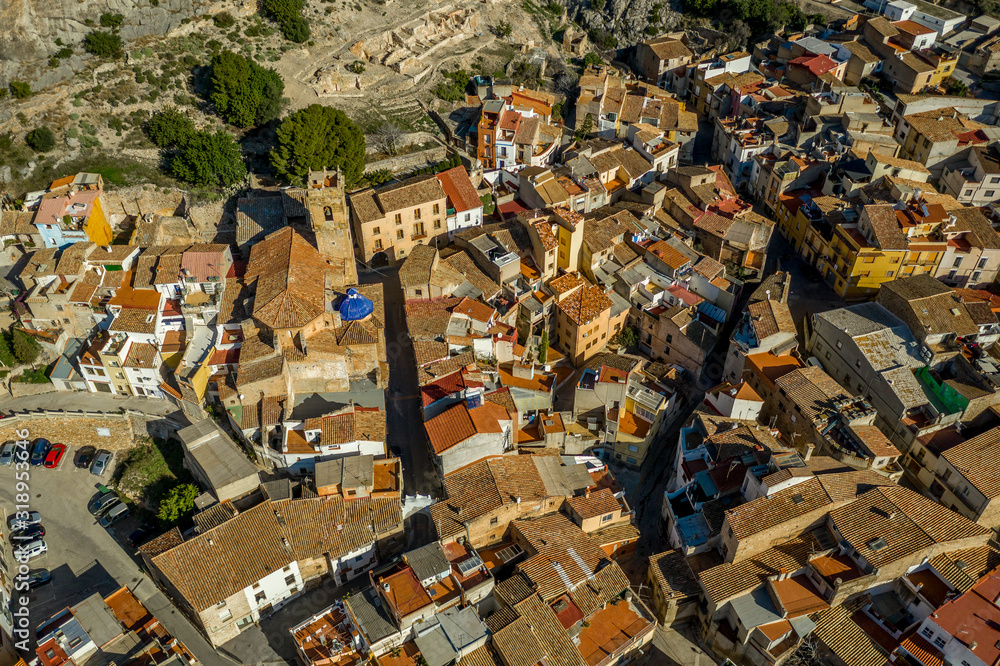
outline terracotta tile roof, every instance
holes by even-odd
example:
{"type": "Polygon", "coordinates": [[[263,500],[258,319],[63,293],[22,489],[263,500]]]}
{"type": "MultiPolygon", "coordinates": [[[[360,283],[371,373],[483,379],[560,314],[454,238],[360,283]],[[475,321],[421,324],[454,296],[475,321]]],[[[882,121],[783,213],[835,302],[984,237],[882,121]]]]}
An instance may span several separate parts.
{"type": "Polygon", "coordinates": [[[247,281],[257,278],[253,306],[253,316],[272,328],[296,328],[306,325],[323,314],[325,307],[325,289],[327,265],[314,247],[289,226],[274,233],[252,246],[246,274],[247,281]]]}
{"type": "Polygon", "coordinates": [[[424,425],[433,450],[439,455],[477,434],[501,434],[505,430],[499,421],[509,421],[510,417],[506,410],[494,403],[486,403],[470,410],[465,402],[460,402],[426,422],[424,425]]]}
{"type": "MultiPolygon", "coordinates": [[[[242,387],[260,381],[280,376],[284,369],[285,359],[281,355],[250,362],[241,362],[237,371],[237,386],[242,387]]],[[[244,347],[241,356],[244,356],[246,347],[244,347]]]]}
{"type": "Polygon", "coordinates": [[[761,585],[768,576],[775,575],[783,570],[794,571],[803,568],[811,555],[821,548],[812,534],[808,533],[736,563],[725,563],[699,573],[699,579],[707,598],[717,606],[727,600],[746,593],[761,585]]]}
{"type": "Polygon", "coordinates": [[[647,252],[654,255],[672,269],[678,270],[686,264],[691,263],[691,259],[672,245],[662,240],[658,240],[646,248],[647,252]]]}
{"type": "Polygon", "coordinates": [[[145,343],[133,343],[123,365],[132,368],[155,368],[157,364],[158,351],[154,345],[145,343]]]}
{"type": "Polygon", "coordinates": [[[569,292],[578,287],[587,284],[575,273],[566,273],[550,280],[547,285],[556,295],[560,295],[569,292]]]}
{"type": "Polygon", "coordinates": [[[138,308],[123,308],[119,314],[112,323],[109,330],[115,332],[127,332],[145,334],[150,334],[155,332],[157,316],[157,311],[138,308]]]}
{"type": "Polygon", "coordinates": [[[178,527],[174,527],[161,535],[147,542],[138,548],[138,551],[150,557],[154,557],[175,547],[183,542],[183,537],[178,527]]]}
{"type": "Polygon", "coordinates": [[[502,657],[503,663],[508,666],[535,666],[539,663],[545,661],[546,653],[538,639],[533,632],[530,623],[519,614],[513,622],[493,634],[492,639],[493,646],[502,657]]]}
{"type": "Polygon", "coordinates": [[[198,282],[207,282],[213,278],[220,280],[225,277],[229,269],[229,265],[224,260],[225,253],[229,246],[218,244],[197,244],[190,247],[183,253],[180,268],[184,273],[185,278],[192,277],[198,282]]]}
{"type": "Polygon", "coordinates": [[[865,205],[864,212],[868,218],[878,247],[883,250],[904,250],[908,248],[908,241],[897,220],[894,208],[888,204],[865,205]]]}
{"type": "Polygon", "coordinates": [[[759,341],[778,333],[785,333],[796,334],[795,324],[787,304],[777,300],[764,300],[749,304],[748,310],[752,326],[759,341]]]}
{"type": "Polygon", "coordinates": [[[528,544],[533,552],[530,557],[517,565],[518,570],[532,583],[536,592],[546,601],[550,601],[581,583],[597,570],[599,563],[607,557],[597,543],[561,512],[528,520],[515,520],[512,527],[528,544]]]}
{"type": "Polygon", "coordinates": [[[460,166],[438,173],[437,177],[452,207],[459,213],[482,207],[482,203],[472,183],[464,166],[460,166]]]}
{"type": "Polygon", "coordinates": [[[645,45],[652,50],[655,55],[662,60],[671,60],[685,57],[690,58],[694,55],[688,47],[684,43],[677,39],[667,38],[645,41],[645,45]]]}
{"type": "Polygon", "coordinates": [[[612,301],[598,286],[588,285],[578,289],[557,303],[557,307],[569,318],[578,325],[586,324],[610,309],[613,305],[612,301]]]}
{"type": "Polygon", "coordinates": [[[440,181],[433,175],[425,175],[409,178],[399,183],[375,190],[375,197],[381,210],[386,214],[395,211],[410,208],[446,198],[446,194],[440,181]]]}
{"type": "Polygon", "coordinates": [[[1000,494],[1000,472],[998,472],[998,461],[1000,461],[1000,427],[997,427],[963,442],[943,453],[943,458],[957,470],[966,480],[989,500],[997,498],[1000,494]]]}
{"type": "Polygon", "coordinates": [[[939,544],[970,537],[982,536],[984,543],[989,531],[945,507],[904,488],[898,486],[877,488],[861,495],[857,500],[830,513],[831,520],[845,540],[853,546],[866,561],[879,568],[903,558],[912,556],[939,544]]]}
{"type": "Polygon", "coordinates": [[[443,342],[427,340],[413,340],[413,348],[418,368],[432,362],[439,361],[443,359],[447,359],[449,355],[449,347],[447,343],[443,342]]]}
{"type": "Polygon", "coordinates": [[[440,539],[464,532],[463,523],[490,514],[503,506],[516,503],[519,496],[523,502],[542,500],[548,496],[543,482],[531,456],[513,456],[484,460],[451,473],[444,478],[443,483],[447,499],[438,502],[430,507],[431,516],[440,539]]]}
{"type": "Polygon", "coordinates": [[[850,394],[825,372],[820,368],[809,366],[792,370],[775,381],[776,388],[785,392],[790,401],[800,408],[802,416],[811,422],[830,410],[835,402],[850,397],[850,394]]]}
{"type": "Polygon", "coordinates": [[[426,407],[437,401],[469,388],[476,388],[484,386],[481,381],[471,380],[464,371],[458,371],[424,385],[420,387],[422,405],[426,407]]]}
{"type": "Polygon", "coordinates": [[[987,573],[1000,566],[1000,544],[991,540],[988,544],[972,548],[952,551],[938,555],[931,559],[930,563],[938,573],[956,589],[962,592],[968,591],[987,573]]]}
{"type": "Polygon", "coordinates": [[[481,270],[466,250],[462,250],[446,258],[443,261],[459,272],[477,289],[483,293],[483,298],[488,301],[497,295],[501,290],[500,286],[481,270]]]}
{"type": "Polygon", "coordinates": [[[853,56],[858,58],[862,63],[871,64],[880,62],[881,58],[874,54],[863,44],[859,41],[853,41],[843,42],[842,44],[853,56]]]}
{"type": "Polygon", "coordinates": [[[221,525],[154,557],[153,563],[197,612],[210,607],[258,581],[265,576],[293,562],[327,556],[334,559],[373,542],[377,535],[402,523],[400,500],[388,498],[377,499],[363,498],[346,503],[338,495],[313,499],[266,501],[243,512],[221,525]]]}
{"type": "Polygon", "coordinates": [[[901,453],[882,432],[876,426],[868,425],[851,426],[851,430],[856,434],[866,448],[876,457],[899,457],[901,453]]]}
{"type": "Polygon", "coordinates": [[[817,619],[814,633],[825,646],[847,666],[885,666],[888,657],[879,649],[878,644],[851,619],[851,611],[845,606],[839,605],[821,613],[817,619]]]}
{"type": "Polygon", "coordinates": [[[38,230],[32,222],[34,213],[28,212],[11,211],[5,210],[0,212],[0,236],[17,235],[28,235],[37,234],[38,230]]]}
{"type": "Polygon", "coordinates": [[[832,501],[819,479],[814,478],[765,497],[761,497],[726,512],[726,522],[736,538],[741,540],[831,504],[832,501]]]}
{"type": "Polygon", "coordinates": [[[484,394],[484,400],[500,406],[506,410],[508,414],[512,417],[517,414],[517,408],[510,391],[510,387],[502,387],[484,394]]]}
{"type": "Polygon", "coordinates": [[[424,385],[436,379],[466,367],[474,367],[476,364],[475,358],[472,352],[467,352],[444,360],[430,363],[425,366],[418,369],[418,380],[420,385],[424,385]]]}
{"type": "Polygon", "coordinates": [[[491,307],[479,301],[464,297],[452,310],[452,314],[462,314],[474,320],[484,323],[488,323],[497,316],[497,312],[491,307]]]}
{"type": "Polygon", "coordinates": [[[342,414],[329,415],[322,418],[322,425],[321,444],[326,445],[339,445],[361,441],[386,442],[386,413],[376,408],[367,408],[355,406],[353,410],[342,414]]]}
{"type": "Polygon", "coordinates": [[[503,666],[497,657],[495,657],[491,647],[487,644],[476,649],[462,657],[462,662],[463,666],[503,666]]]}
{"type": "Polygon", "coordinates": [[[462,301],[458,298],[445,298],[432,300],[409,300],[405,302],[406,321],[410,336],[414,339],[439,339],[444,338],[450,318],[450,310],[462,301]]]}
{"type": "Polygon", "coordinates": [[[913,130],[933,143],[940,142],[953,141],[970,131],[982,129],[987,126],[970,119],[964,114],[957,111],[953,106],[941,109],[928,111],[910,115],[903,117],[913,130]]]}
{"type": "Polygon", "coordinates": [[[701,590],[696,577],[683,553],[679,550],[670,550],[650,557],[649,568],[665,600],[693,598],[700,597],[701,590]]]}
{"type": "Polygon", "coordinates": [[[944,666],[944,653],[917,633],[912,633],[902,641],[900,647],[914,657],[924,666],[944,666]]]}
{"type": "Polygon", "coordinates": [[[580,496],[567,499],[567,502],[576,514],[580,516],[583,520],[622,510],[622,507],[609,489],[604,488],[585,496],[580,496]]]}

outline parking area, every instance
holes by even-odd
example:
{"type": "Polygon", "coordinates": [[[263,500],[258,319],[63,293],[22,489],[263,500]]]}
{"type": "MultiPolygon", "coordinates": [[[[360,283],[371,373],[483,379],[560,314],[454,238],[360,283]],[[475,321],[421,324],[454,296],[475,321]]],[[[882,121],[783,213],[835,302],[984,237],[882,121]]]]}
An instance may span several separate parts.
{"type": "MultiPolygon", "coordinates": [[[[110,483],[118,457],[101,477],[75,467],[76,447],[69,447],[58,468],[31,467],[29,480],[30,509],[41,513],[48,551],[30,562],[31,569],[48,569],[52,575],[52,582],[30,592],[30,621],[33,628],[54,614],[85,599],[95,593],[105,596],[123,586],[128,586],[157,617],[171,634],[183,641],[203,664],[223,666],[233,662],[214,651],[190,623],[151,582],[141,571],[131,549],[124,540],[137,526],[137,518],[130,516],[108,529],[102,528],[86,506],[98,491],[100,485],[110,483]]],[[[15,466],[2,466],[0,470],[0,504],[7,515],[14,509],[15,466]]]]}
{"type": "MultiPolygon", "coordinates": [[[[70,446],[57,468],[31,467],[29,481],[30,509],[41,512],[48,552],[32,560],[28,565],[33,569],[48,569],[53,577],[51,583],[32,592],[31,599],[32,617],[39,622],[65,607],[76,603],[96,592],[106,595],[125,584],[131,587],[138,582],[141,574],[129,551],[119,545],[135,526],[131,516],[109,529],[101,528],[87,510],[87,503],[97,492],[100,485],[111,480],[111,469],[100,478],[73,465],[77,450],[70,446]]],[[[0,467],[0,501],[8,514],[14,509],[14,466],[0,467]]]]}

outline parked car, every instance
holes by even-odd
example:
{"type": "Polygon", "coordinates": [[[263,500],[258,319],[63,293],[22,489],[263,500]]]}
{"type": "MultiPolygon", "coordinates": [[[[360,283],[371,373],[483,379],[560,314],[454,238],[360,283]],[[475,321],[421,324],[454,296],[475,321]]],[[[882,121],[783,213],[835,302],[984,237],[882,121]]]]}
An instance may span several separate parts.
{"type": "Polygon", "coordinates": [[[0,450],[0,466],[6,466],[10,465],[14,462],[14,458],[16,447],[16,443],[12,441],[7,441],[0,450]]]}
{"type": "Polygon", "coordinates": [[[92,446],[85,446],[78,450],[75,462],[75,467],[82,469],[88,469],[93,462],[96,451],[96,447],[92,446]]]}
{"type": "Polygon", "coordinates": [[[60,443],[56,443],[49,448],[44,461],[44,466],[47,468],[56,468],[60,463],[66,451],[66,446],[60,443]]]}
{"type": "Polygon", "coordinates": [[[39,569],[30,571],[27,578],[27,582],[29,589],[32,589],[43,586],[51,582],[52,577],[50,572],[46,569],[39,569]]]}
{"type": "Polygon", "coordinates": [[[48,440],[41,438],[36,440],[32,446],[32,451],[30,459],[30,465],[35,466],[42,465],[51,444],[48,440]]]}
{"type": "Polygon", "coordinates": [[[23,520],[19,520],[16,512],[10,515],[8,519],[8,527],[13,530],[16,524],[19,530],[30,525],[41,523],[42,518],[40,513],[37,511],[29,511],[26,518],[23,520]]]}
{"type": "Polygon", "coordinates": [[[119,500],[118,495],[105,488],[95,496],[91,500],[88,504],[88,510],[92,515],[97,516],[101,515],[110,507],[119,500]]]}
{"type": "Polygon", "coordinates": [[[128,536],[126,540],[130,547],[136,548],[142,545],[147,541],[155,534],[156,530],[154,526],[147,524],[142,524],[128,536]]]}
{"type": "Polygon", "coordinates": [[[38,539],[21,544],[14,548],[14,554],[16,559],[20,562],[26,562],[47,552],[47,543],[42,539],[38,539]]]}
{"type": "Polygon", "coordinates": [[[99,521],[100,525],[105,528],[109,527],[127,516],[129,512],[127,506],[123,503],[119,502],[111,507],[99,521]]]}
{"type": "Polygon", "coordinates": [[[90,470],[93,475],[102,476],[107,470],[113,456],[112,452],[102,449],[97,451],[92,465],[90,470]]]}
{"type": "Polygon", "coordinates": [[[10,537],[10,541],[14,544],[21,543],[44,537],[45,535],[45,528],[39,523],[35,523],[18,530],[11,532],[10,537]]]}

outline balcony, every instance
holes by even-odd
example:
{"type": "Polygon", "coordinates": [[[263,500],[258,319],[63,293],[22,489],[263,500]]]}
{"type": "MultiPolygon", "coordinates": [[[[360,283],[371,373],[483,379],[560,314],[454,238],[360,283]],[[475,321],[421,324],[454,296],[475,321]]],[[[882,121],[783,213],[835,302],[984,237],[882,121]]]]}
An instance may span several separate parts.
{"type": "Polygon", "coordinates": [[[428,236],[425,232],[418,232],[411,235],[411,240],[415,241],[419,240],[424,239],[428,236]]]}

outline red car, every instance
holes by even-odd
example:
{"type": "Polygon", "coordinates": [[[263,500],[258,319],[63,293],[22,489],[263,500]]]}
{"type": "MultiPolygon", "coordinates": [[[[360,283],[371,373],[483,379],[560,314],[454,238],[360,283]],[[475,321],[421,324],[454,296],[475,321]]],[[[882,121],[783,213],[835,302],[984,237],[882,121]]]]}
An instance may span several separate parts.
{"type": "Polygon", "coordinates": [[[50,448],[44,460],[44,467],[49,468],[56,468],[59,464],[65,452],[66,448],[64,444],[56,443],[50,448]]]}

